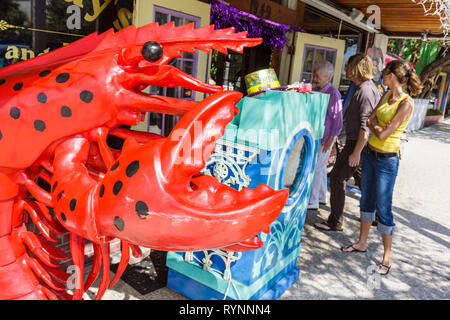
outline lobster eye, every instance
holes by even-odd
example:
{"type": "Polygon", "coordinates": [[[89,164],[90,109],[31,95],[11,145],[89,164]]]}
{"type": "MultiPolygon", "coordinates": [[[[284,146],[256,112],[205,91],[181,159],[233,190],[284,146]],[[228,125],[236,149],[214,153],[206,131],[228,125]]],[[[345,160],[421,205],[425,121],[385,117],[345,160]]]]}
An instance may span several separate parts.
{"type": "Polygon", "coordinates": [[[155,62],[160,59],[163,55],[163,49],[161,45],[157,42],[153,41],[149,41],[144,44],[142,50],[142,55],[146,60],[151,62],[155,62]]]}

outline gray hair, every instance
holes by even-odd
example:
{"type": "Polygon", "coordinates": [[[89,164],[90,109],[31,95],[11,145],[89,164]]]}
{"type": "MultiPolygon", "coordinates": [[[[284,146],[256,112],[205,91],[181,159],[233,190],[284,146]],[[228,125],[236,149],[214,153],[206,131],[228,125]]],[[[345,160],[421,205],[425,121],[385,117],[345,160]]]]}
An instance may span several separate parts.
{"type": "Polygon", "coordinates": [[[314,65],[314,70],[319,70],[325,73],[329,77],[329,81],[331,80],[334,74],[334,68],[333,64],[326,60],[324,60],[314,65]]]}

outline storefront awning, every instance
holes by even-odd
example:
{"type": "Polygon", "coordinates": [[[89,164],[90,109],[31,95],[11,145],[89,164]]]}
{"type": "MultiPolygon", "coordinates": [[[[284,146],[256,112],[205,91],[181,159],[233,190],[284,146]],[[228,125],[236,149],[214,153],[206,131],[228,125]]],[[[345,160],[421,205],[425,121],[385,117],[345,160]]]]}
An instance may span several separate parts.
{"type": "Polygon", "coordinates": [[[449,4],[448,0],[356,0],[327,0],[326,2],[332,3],[350,11],[354,8],[358,9],[363,13],[365,18],[370,18],[372,10],[366,10],[371,6],[376,6],[379,8],[381,29],[383,33],[389,36],[421,36],[425,30],[430,30],[428,36],[444,37],[444,30],[440,18],[438,14],[434,14],[437,8],[436,4],[439,1],[443,6],[447,5],[447,11],[449,4]],[[429,10],[427,15],[425,10],[429,10]],[[422,2],[424,6],[420,4],[422,2]]]}

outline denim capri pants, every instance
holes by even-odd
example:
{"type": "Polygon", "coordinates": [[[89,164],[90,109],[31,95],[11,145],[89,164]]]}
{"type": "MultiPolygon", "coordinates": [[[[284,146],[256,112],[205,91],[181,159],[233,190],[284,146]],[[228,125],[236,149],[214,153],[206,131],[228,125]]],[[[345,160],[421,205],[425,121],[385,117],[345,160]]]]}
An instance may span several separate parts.
{"type": "Polygon", "coordinates": [[[379,222],[377,228],[381,234],[389,235],[393,235],[395,227],[392,210],[392,199],[395,182],[397,176],[399,164],[399,159],[398,155],[386,157],[379,157],[366,146],[362,153],[362,161],[361,188],[362,193],[360,203],[360,208],[361,220],[369,222],[374,221],[376,212],[379,218],[379,222]]]}

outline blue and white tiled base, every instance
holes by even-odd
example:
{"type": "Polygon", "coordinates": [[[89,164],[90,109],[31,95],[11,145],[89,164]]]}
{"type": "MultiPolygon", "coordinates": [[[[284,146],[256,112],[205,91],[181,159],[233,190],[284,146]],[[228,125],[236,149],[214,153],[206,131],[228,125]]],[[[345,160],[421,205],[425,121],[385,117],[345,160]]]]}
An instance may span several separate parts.
{"type": "Polygon", "coordinates": [[[294,260],[265,284],[255,283],[249,286],[235,280],[227,281],[223,279],[222,275],[212,272],[206,273],[196,266],[189,263],[183,262],[181,256],[172,253],[168,253],[167,265],[169,266],[169,271],[167,287],[168,287],[193,300],[273,300],[277,299],[290,287],[299,279],[299,270],[296,266],[296,258],[294,260]],[[180,274],[175,268],[182,269],[180,274]],[[189,277],[182,273],[189,274],[189,277]]]}

